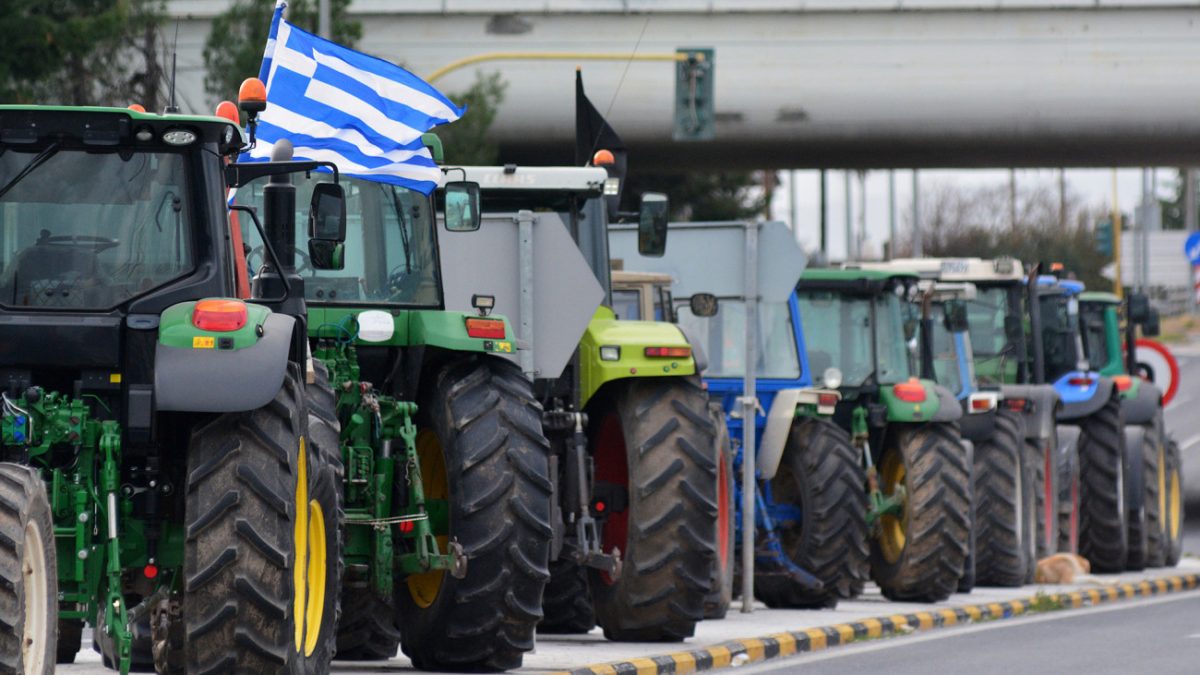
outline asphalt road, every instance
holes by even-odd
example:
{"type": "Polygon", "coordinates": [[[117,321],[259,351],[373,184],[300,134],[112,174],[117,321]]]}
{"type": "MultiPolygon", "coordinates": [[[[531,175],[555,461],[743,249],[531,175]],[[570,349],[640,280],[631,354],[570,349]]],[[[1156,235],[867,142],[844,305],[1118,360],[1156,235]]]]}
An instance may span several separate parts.
{"type": "Polygon", "coordinates": [[[1194,674],[1200,671],[1200,594],[1190,593],[1147,600],[973,625],[969,627],[942,629],[921,635],[871,641],[810,655],[780,660],[737,670],[740,675],[756,675],[810,672],[826,675],[876,673],[923,675],[930,673],[1010,674],[1052,673],[1056,675],[1110,673],[1194,674]]]}

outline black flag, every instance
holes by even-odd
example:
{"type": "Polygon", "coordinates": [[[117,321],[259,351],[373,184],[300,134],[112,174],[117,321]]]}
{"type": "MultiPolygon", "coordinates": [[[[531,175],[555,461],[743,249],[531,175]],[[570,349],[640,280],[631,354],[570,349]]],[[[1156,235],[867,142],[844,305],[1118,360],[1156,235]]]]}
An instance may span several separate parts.
{"type": "Polygon", "coordinates": [[[619,209],[620,199],[627,168],[627,150],[621,139],[587,97],[584,91],[581,71],[577,68],[576,75],[576,150],[575,163],[579,166],[593,166],[593,158],[598,151],[607,150],[612,154],[611,163],[601,162],[601,166],[607,170],[610,180],[617,180],[616,194],[610,194],[611,190],[606,188],[606,204],[608,209],[610,220],[615,220],[619,209]]]}

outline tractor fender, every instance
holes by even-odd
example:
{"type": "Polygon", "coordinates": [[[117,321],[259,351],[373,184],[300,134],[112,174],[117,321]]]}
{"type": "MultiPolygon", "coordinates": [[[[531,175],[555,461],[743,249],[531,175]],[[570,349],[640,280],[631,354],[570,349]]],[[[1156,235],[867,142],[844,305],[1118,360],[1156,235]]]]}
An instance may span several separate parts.
{"type": "Polygon", "coordinates": [[[792,427],[796,420],[796,410],[798,405],[812,406],[819,415],[833,415],[833,405],[824,410],[819,404],[819,394],[837,393],[831,390],[808,389],[782,389],[776,393],[766,417],[766,424],[756,452],[756,466],[762,480],[770,480],[774,478],[783,456],[792,427]]]}
{"type": "Polygon", "coordinates": [[[1063,404],[1058,416],[1059,421],[1073,421],[1082,419],[1101,409],[1117,393],[1112,379],[1107,377],[1100,377],[1095,385],[1096,389],[1091,397],[1075,402],[1068,402],[1063,404]]]}
{"type": "Polygon", "coordinates": [[[701,374],[708,369],[708,365],[707,358],[702,346],[702,342],[696,339],[693,334],[688,328],[681,324],[675,324],[682,334],[685,340],[691,345],[692,355],[695,365],[696,372],[701,374]]]}
{"type": "Polygon", "coordinates": [[[1125,425],[1144,425],[1152,423],[1161,407],[1162,395],[1159,389],[1149,382],[1142,381],[1138,387],[1134,397],[1121,400],[1121,411],[1125,425]]]}
{"type": "Polygon", "coordinates": [[[939,384],[934,384],[933,388],[937,395],[939,402],[939,406],[929,421],[936,422],[948,422],[959,421],[963,416],[962,406],[952,393],[945,387],[939,384]]]}
{"type": "Polygon", "coordinates": [[[283,383],[288,365],[295,320],[292,316],[270,313],[264,321],[262,335],[255,344],[237,350],[200,349],[168,346],[161,343],[156,345],[155,362],[155,393],[157,410],[222,413],[247,411],[259,408],[273,400],[283,383]]]}
{"type": "Polygon", "coordinates": [[[1021,413],[1025,427],[1025,438],[1044,442],[1053,436],[1056,423],[1056,413],[1060,399],[1052,385],[1019,384],[1021,385],[1002,385],[1001,390],[1004,399],[1023,399],[1029,402],[1021,413]]]}

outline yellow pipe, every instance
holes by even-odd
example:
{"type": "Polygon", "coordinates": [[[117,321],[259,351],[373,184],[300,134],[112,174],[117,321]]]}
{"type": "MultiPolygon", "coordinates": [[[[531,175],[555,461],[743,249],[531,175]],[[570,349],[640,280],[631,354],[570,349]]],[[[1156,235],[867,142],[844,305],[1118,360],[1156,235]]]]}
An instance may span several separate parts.
{"type": "Polygon", "coordinates": [[[1121,242],[1122,222],[1118,196],[1118,183],[1117,168],[1112,168],[1112,239],[1114,266],[1114,292],[1119,297],[1123,297],[1121,270],[1121,242]]]}
{"type": "MultiPolygon", "coordinates": [[[[426,81],[432,83],[451,72],[473,64],[491,61],[512,60],[547,61],[551,60],[582,61],[659,61],[677,62],[688,60],[689,55],[685,53],[659,54],[575,52],[574,52],[491,52],[463,58],[452,62],[436,70],[427,77],[426,81]]],[[[698,60],[703,60],[703,54],[698,53],[693,56],[698,60]]]]}

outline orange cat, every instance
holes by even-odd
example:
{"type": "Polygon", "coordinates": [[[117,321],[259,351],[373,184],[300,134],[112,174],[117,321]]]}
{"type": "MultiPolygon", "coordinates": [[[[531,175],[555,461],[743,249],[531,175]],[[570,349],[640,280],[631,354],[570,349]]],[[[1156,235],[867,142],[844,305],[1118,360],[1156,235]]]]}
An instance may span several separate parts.
{"type": "Polygon", "coordinates": [[[1038,561],[1035,574],[1035,582],[1049,584],[1070,584],[1079,581],[1093,581],[1096,579],[1090,575],[1090,564],[1088,560],[1076,554],[1064,553],[1057,553],[1038,561]]]}

